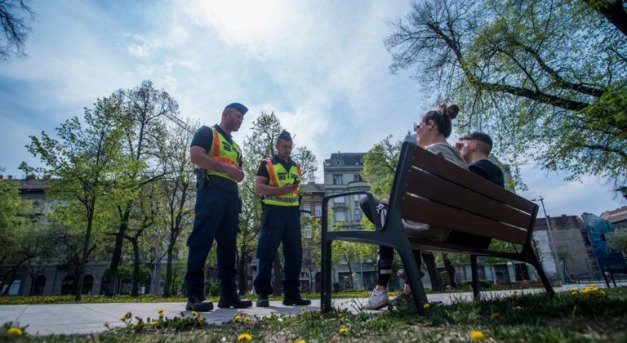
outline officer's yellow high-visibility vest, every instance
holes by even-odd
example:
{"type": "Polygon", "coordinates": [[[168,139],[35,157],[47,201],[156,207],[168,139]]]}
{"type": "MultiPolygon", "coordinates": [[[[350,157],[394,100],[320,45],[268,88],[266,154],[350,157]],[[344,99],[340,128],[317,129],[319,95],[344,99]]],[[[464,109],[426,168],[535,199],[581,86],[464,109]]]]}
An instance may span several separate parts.
{"type": "MultiPolygon", "coordinates": [[[[213,141],[211,147],[208,152],[208,155],[213,159],[222,163],[233,165],[240,168],[239,159],[241,155],[241,150],[235,142],[230,142],[218,131],[213,127],[211,127],[213,135],[213,141]]],[[[227,173],[214,170],[207,170],[207,175],[214,175],[223,177],[236,182],[238,182],[227,174],[227,173]]]]}
{"type": "MultiPolygon", "coordinates": [[[[274,165],[271,159],[267,159],[266,162],[266,166],[270,177],[269,181],[269,185],[277,187],[281,187],[288,184],[294,184],[294,182],[300,184],[302,177],[300,166],[293,164],[288,172],[281,163],[274,165]]],[[[263,203],[268,205],[283,206],[299,206],[298,199],[299,193],[297,189],[292,192],[278,195],[265,195],[263,199],[263,203]]]]}

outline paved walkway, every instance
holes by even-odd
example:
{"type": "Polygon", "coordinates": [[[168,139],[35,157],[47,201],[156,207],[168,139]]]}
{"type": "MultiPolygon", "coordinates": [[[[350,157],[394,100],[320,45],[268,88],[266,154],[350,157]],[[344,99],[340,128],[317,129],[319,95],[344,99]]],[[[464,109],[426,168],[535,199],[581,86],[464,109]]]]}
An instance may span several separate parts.
{"type": "MultiPolygon", "coordinates": [[[[184,311],[185,303],[109,303],[105,304],[67,304],[45,305],[0,305],[0,325],[9,321],[18,322],[20,326],[28,325],[26,332],[32,335],[71,334],[86,334],[106,331],[105,323],[111,327],[120,327],[126,325],[118,319],[129,312],[144,319],[148,317],[155,318],[159,309],[164,309],[166,317],[181,316],[181,312],[189,317],[190,311],[184,311]]],[[[279,301],[271,301],[269,308],[258,308],[254,306],[248,309],[216,309],[212,312],[202,313],[209,323],[221,324],[232,319],[238,313],[259,317],[272,315],[272,313],[289,315],[298,313],[304,308],[308,311],[315,311],[320,309],[320,299],[313,299],[312,305],[304,307],[285,306],[279,301]]],[[[472,292],[458,293],[434,294],[427,295],[430,302],[439,301],[446,303],[463,300],[468,301],[472,299],[472,292]]],[[[360,305],[365,299],[334,299],[333,307],[347,309],[353,312],[359,311],[360,305]]],[[[514,291],[483,291],[482,296],[487,298],[512,294],[514,291]]],[[[556,291],[564,291],[586,287],[586,284],[573,284],[557,288],[556,291]]],[[[519,293],[529,293],[543,291],[543,289],[528,289],[515,291],[519,293]]],[[[597,284],[601,289],[606,284],[597,284]]]]}

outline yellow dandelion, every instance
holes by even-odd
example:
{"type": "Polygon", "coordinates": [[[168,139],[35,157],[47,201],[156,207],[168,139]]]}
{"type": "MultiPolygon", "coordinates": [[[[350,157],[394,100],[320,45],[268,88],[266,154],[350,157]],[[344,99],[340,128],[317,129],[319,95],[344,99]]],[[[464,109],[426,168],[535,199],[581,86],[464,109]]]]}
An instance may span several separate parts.
{"type": "Polygon", "coordinates": [[[470,336],[472,339],[479,340],[484,339],[485,337],[485,336],[481,331],[477,330],[473,330],[470,332],[470,336]]]}
{"type": "Polygon", "coordinates": [[[236,321],[239,321],[241,318],[242,317],[238,314],[237,313],[234,317],[235,322],[236,321]]]}
{"type": "Polygon", "coordinates": [[[340,334],[347,334],[349,331],[350,330],[346,327],[342,326],[339,330],[340,334]]]}
{"type": "Polygon", "coordinates": [[[239,335],[237,339],[239,341],[250,341],[252,340],[252,336],[250,334],[246,333],[243,333],[239,335]]]}
{"type": "Polygon", "coordinates": [[[250,317],[245,317],[244,320],[246,322],[250,322],[251,321],[250,317]]]}
{"type": "Polygon", "coordinates": [[[118,319],[121,321],[126,321],[127,317],[125,316],[123,316],[118,319]]]}
{"type": "Polygon", "coordinates": [[[296,343],[306,343],[306,341],[302,339],[297,339],[293,342],[296,343]]]}
{"type": "Polygon", "coordinates": [[[23,332],[21,328],[17,327],[12,327],[8,329],[7,333],[12,336],[18,336],[22,335],[23,332]]]}
{"type": "Polygon", "coordinates": [[[199,316],[199,313],[195,311],[193,311],[191,312],[192,316],[197,317],[199,316]]]}
{"type": "Polygon", "coordinates": [[[165,311],[163,309],[159,309],[157,312],[160,316],[164,315],[165,311]]]}
{"type": "Polygon", "coordinates": [[[430,304],[428,303],[424,303],[423,306],[424,309],[429,309],[430,308],[430,304]]]}
{"type": "Polygon", "coordinates": [[[152,321],[152,325],[155,326],[157,326],[159,323],[159,321],[155,319],[155,320],[152,321]]]}

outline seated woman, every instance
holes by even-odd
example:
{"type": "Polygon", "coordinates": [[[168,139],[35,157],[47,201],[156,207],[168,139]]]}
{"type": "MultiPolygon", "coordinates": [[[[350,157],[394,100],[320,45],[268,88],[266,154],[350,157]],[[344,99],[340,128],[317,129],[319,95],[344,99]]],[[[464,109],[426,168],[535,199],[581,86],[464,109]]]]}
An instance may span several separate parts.
{"type": "MultiPolygon", "coordinates": [[[[445,140],[450,136],[452,129],[451,121],[457,117],[459,110],[457,105],[446,106],[442,105],[439,110],[426,112],[422,117],[420,122],[415,127],[417,145],[467,170],[466,163],[458,151],[445,140]]],[[[364,308],[374,310],[380,309],[390,304],[387,288],[391,275],[394,249],[386,246],[378,246],[378,275],[377,284],[369,297],[364,304],[364,308]]],[[[448,236],[449,230],[437,228],[429,228],[419,223],[404,221],[408,234],[421,236],[429,239],[442,241],[448,236]]],[[[385,223],[386,205],[378,201],[376,207],[377,215],[381,216],[381,223],[385,223]]],[[[366,197],[360,203],[360,207],[369,220],[373,221],[373,216],[367,203],[366,197]]],[[[411,294],[410,286],[406,283],[402,294],[411,294]]],[[[434,264],[433,254],[429,253],[429,263],[434,264]]],[[[420,266],[420,256],[417,254],[417,262],[420,266]]]]}

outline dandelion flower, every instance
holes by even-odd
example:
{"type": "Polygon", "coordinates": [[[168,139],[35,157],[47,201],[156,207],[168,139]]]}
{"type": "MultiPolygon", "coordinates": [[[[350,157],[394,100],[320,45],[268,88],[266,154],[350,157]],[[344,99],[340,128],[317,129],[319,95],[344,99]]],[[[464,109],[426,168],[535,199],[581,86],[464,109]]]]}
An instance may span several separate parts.
{"type": "Polygon", "coordinates": [[[246,322],[250,322],[251,321],[250,317],[245,317],[244,320],[246,322]]]}
{"type": "Polygon", "coordinates": [[[306,341],[302,339],[297,339],[293,342],[296,343],[306,343],[306,341]]]}
{"type": "Polygon", "coordinates": [[[127,317],[125,316],[123,316],[118,319],[121,321],[126,321],[127,317]]]}
{"type": "Polygon", "coordinates": [[[470,336],[472,339],[479,340],[484,339],[485,337],[485,336],[481,331],[477,330],[473,330],[470,332],[470,336]]]}
{"type": "Polygon", "coordinates": [[[195,311],[193,311],[191,312],[192,316],[197,317],[199,316],[199,313],[195,311]]]}
{"type": "Polygon", "coordinates": [[[164,315],[165,311],[163,309],[159,309],[157,312],[160,316],[164,315]]]}
{"type": "Polygon", "coordinates": [[[246,333],[243,333],[239,335],[237,339],[239,341],[250,341],[252,340],[252,336],[250,334],[246,333]]]}
{"type": "Polygon", "coordinates": [[[349,331],[350,330],[346,327],[342,326],[339,330],[340,334],[347,334],[349,331]]]}
{"type": "Polygon", "coordinates": [[[12,328],[8,329],[7,333],[12,336],[18,336],[22,335],[23,332],[21,328],[17,327],[10,327],[12,328]]]}
{"type": "Polygon", "coordinates": [[[239,321],[241,318],[242,317],[238,314],[237,313],[234,317],[235,322],[236,321],[239,321]]]}
{"type": "Polygon", "coordinates": [[[429,309],[430,308],[430,304],[428,303],[424,303],[423,306],[424,309],[429,309]]]}

